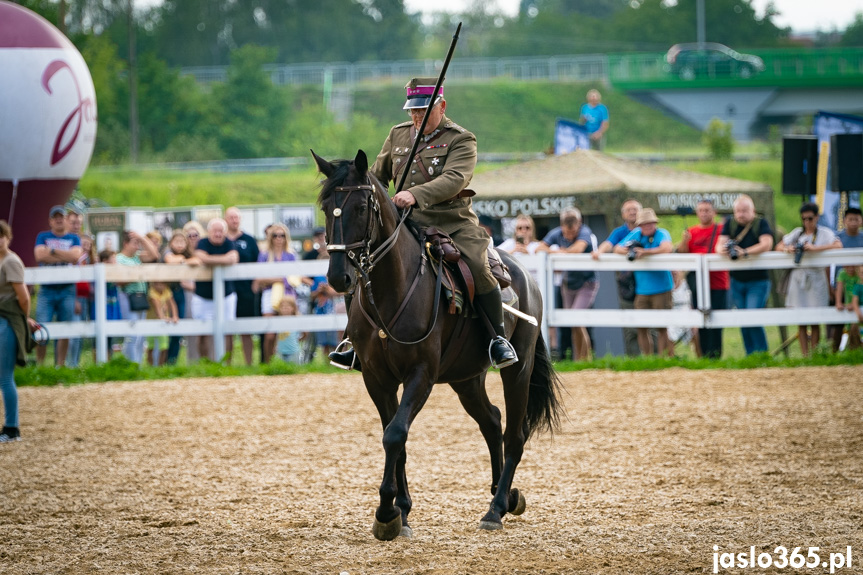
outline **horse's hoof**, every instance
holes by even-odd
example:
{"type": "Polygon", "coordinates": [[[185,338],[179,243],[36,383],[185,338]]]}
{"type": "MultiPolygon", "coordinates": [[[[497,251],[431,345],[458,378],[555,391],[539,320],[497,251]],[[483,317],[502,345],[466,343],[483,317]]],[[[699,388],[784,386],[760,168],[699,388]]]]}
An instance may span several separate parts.
{"type": "Polygon", "coordinates": [[[375,518],[372,531],[375,538],[382,541],[389,541],[393,540],[402,533],[402,526],[401,513],[399,512],[394,519],[386,523],[380,523],[376,517],[375,518]]]}
{"type": "Polygon", "coordinates": [[[402,526],[399,535],[400,537],[404,537],[410,539],[411,539],[413,535],[412,530],[410,527],[405,525],[406,526],[402,526]]]}
{"type": "Polygon", "coordinates": [[[523,514],[526,509],[526,502],[525,498],[518,489],[513,489],[512,492],[517,497],[517,501],[513,509],[510,509],[508,512],[513,515],[517,516],[523,514]]]}
{"type": "Polygon", "coordinates": [[[504,529],[503,528],[502,522],[498,521],[489,521],[484,519],[479,522],[479,529],[483,530],[492,531],[504,529]]]}
{"type": "Polygon", "coordinates": [[[479,529],[486,530],[490,531],[499,530],[503,528],[502,522],[500,516],[491,509],[482,519],[479,524],[479,529]]]}

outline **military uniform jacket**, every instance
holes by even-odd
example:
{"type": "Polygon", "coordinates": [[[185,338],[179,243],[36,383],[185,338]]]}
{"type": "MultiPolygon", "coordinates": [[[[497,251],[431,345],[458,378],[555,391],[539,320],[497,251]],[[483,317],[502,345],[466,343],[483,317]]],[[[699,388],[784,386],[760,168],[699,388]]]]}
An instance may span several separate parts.
{"type": "Polygon", "coordinates": [[[468,186],[477,162],[477,144],[475,135],[443,116],[437,129],[418,147],[417,158],[413,159],[408,157],[412,147],[415,130],[411,122],[402,123],[392,128],[372,168],[372,172],[385,186],[391,181],[398,183],[405,168],[409,171],[403,187],[414,195],[416,202],[413,208],[412,219],[422,226],[435,226],[450,234],[468,226],[478,226],[478,220],[471,208],[471,198],[455,198],[458,194],[468,186]]]}
{"type": "Polygon", "coordinates": [[[472,177],[477,161],[477,142],[473,134],[444,116],[437,128],[418,148],[417,157],[409,158],[415,130],[411,122],[402,123],[392,128],[372,168],[372,172],[386,186],[391,181],[399,182],[403,169],[410,169],[403,188],[412,193],[417,200],[410,217],[422,227],[434,226],[450,235],[458,247],[473,275],[477,293],[484,294],[497,287],[497,281],[491,274],[486,253],[490,238],[479,225],[478,219],[472,208],[471,197],[458,197],[459,193],[466,189],[472,177]]]}

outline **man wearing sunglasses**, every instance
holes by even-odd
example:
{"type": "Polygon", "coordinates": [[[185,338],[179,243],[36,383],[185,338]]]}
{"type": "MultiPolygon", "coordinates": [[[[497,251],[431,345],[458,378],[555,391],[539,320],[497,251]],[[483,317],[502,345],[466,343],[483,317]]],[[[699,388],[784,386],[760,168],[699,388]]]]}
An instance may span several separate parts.
{"type": "MultiPolygon", "coordinates": [[[[489,354],[493,366],[501,369],[518,361],[515,350],[506,339],[500,287],[491,272],[486,253],[490,239],[472,208],[473,191],[468,189],[477,161],[477,143],[474,135],[445,116],[447,105],[443,85],[432,103],[437,78],[414,78],[405,86],[407,98],[403,107],[410,119],[392,128],[371,170],[384,185],[400,181],[404,170],[408,170],[404,188],[392,198],[396,206],[403,209],[412,208],[411,218],[422,227],[436,227],[451,236],[473,276],[475,287],[475,304],[484,311],[495,331],[489,354]],[[421,141],[414,158],[409,157],[416,138],[421,141]],[[422,133],[418,134],[425,114],[429,116],[422,133]]],[[[329,354],[333,364],[348,369],[355,366],[353,349],[329,354]]]]}

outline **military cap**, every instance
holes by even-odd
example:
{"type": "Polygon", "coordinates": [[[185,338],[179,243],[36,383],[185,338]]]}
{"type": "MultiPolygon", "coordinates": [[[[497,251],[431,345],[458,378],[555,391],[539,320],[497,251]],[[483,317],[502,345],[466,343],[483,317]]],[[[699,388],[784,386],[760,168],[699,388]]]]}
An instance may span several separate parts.
{"type": "MultiPolygon", "coordinates": [[[[405,87],[407,99],[403,109],[427,108],[437,82],[437,78],[412,78],[405,87]]],[[[435,103],[439,102],[443,97],[443,85],[441,85],[435,103]]]]}

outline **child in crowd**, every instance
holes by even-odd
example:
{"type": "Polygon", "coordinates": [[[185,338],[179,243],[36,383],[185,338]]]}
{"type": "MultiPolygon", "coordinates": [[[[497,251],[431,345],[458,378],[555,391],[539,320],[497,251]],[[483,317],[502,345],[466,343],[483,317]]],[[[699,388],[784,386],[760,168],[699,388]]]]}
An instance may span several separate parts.
{"type": "MultiPolygon", "coordinates": [[[[147,319],[157,319],[171,323],[178,323],[178,308],[171,289],[166,282],[155,281],[150,283],[150,287],[148,291],[148,298],[150,302],[150,307],[147,313],[147,319]]],[[[151,366],[164,365],[167,359],[168,345],[168,335],[148,337],[148,361],[151,366]]]]}
{"type": "Polygon", "coordinates": [[[152,230],[154,231],[147,232],[146,237],[152,242],[159,252],[161,257],[164,245],[165,239],[163,235],[158,231],[152,230]]]}
{"type": "MultiPolygon", "coordinates": [[[[276,351],[281,359],[286,362],[293,363],[301,363],[300,348],[298,333],[295,331],[279,334],[276,346],[276,351]]],[[[299,315],[298,303],[295,296],[291,295],[284,295],[281,299],[278,306],[278,314],[282,316],[295,316],[299,315]]]]}
{"type": "MultiPolygon", "coordinates": [[[[837,276],[835,295],[836,309],[840,311],[847,310],[856,312],[860,317],[859,304],[859,300],[855,308],[854,299],[855,290],[861,285],[861,266],[845,266],[839,272],[837,276]]],[[[861,348],[860,326],[859,322],[848,326],[848,336],[846,349],[857,349],[861,348]]],[[[837,326],[838,341],[834,340],[834,351],[838,351],[841,345],[842,326],[837,326]]]]}
{"type": "MultiPolygon", "coordinates": [[[[692,309],[691,301],[692,301],[691,291],[686,280],[687,271],[681,270],[674,270],[672,273],[673,282],[672,299],[672,309],[676,310],[681,309],[692,309]]],[[[680,342],[686,343],[692,342],[697,356],[701,357],[699,342],[697,335],[698,331],[697,328],[690,328],[675,326],[668,328],[668,335],[669,339],[673,345],[680,342]]]]}
{"type": "Polygon", "coordinates": [[[856,327],[858,335],[859,334],[860,324],[863,323],[863,312],[860,305],[863,300],[863,282],[859,282],[854,289],[851,305],[851,309],[856,313],[859,322],[856,327]]]}

